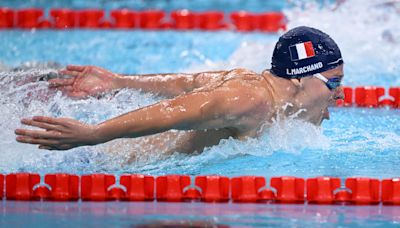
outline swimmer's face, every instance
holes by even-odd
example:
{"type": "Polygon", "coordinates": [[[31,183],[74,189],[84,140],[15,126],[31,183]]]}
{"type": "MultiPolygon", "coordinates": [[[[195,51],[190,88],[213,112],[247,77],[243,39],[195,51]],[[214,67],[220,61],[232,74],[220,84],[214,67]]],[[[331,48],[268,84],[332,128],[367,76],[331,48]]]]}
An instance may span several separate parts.
{"type": "MultiPolygon", "coordinates": [[[[306,95],[304,101],[304,106],[307,111],[306,112],[304,117],[313,124],[320,125],[324,119],[330,120],[328,108],[330,106],[334,106],[337,99],[343,99],[344,97],[342,86],[340,86],[334,89],[330,89],[323,81],[315,77],[303,77],[304,92],[306,95]]],[[[344,78],[343,64],[335,68],[321,73],[321,75],[328,79],[337,78],[341,80],[344,78]]]]}

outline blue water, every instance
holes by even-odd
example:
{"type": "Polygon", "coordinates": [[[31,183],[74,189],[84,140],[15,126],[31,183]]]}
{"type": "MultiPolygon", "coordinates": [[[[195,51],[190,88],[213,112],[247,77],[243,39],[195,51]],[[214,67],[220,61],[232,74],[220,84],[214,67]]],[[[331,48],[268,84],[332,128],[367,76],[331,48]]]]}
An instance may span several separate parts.
{"type": "MultiPolygon", "coordinates": [[[[21,79],[34,77],[52,70],[44,69],[27,70],[27,66],[37,66],[44,63],[55,62],[62,66],[69,64],[96,65],[120,73],[188,72],[245,67],[260,72],[270,66],[271,53],[279,34],[220,32],[213,33],[203,32],[91,31],[76,30],[72,31],[0,31],[0,89],[0,111],[3,116],[0,121],[0,173],[24,171],[44,173],[54,172],[85,173],[105,172],[117,174],[128,172],[161,175],[170,173],[195,175],[216,174],[229,176],[248,175],[276,176],[291,175],[305,178],[322,175],[342,177],[361,176],[381,178],[396,177],[400,176],[400,110],[383,109],[331,108],[331,120],[323,123],[322,128],[317,128],[309,124],[294,120],[277,123],[260,138],[243,142],[226,140],[200,154],[186,155],[178,153],[164,157],[157,157],[158,151],[149,155],[141,155],[135,162],[127,163],[126,158],[134,148],[128,145],[113,149],[113,153],[105,152],[108,145],[78,148],[68,151],[49,152],[37,149],[33,146],[15,143],[13,129],[20,127],[19,118],[35,115],[67,116],[91,123],[97,123],[106,119],[155,102],[162,98],[132,90],[122,91],[115,96],[107,96],[101,99],[73,100],[48,91],[46,82],[35,82],[20,86],[15,83],[21,79]],[[9,72],[14,66],[24,70],[17,72],[9,72]]],[[[346,207],[334,206],[320,207],[292,205],[247,205],[211,206],[184,204],[167,204],[166,210],[158,210],[157,204],[132,204],[140,208],[146,208],[129,218],[129,210],[137,207],[130,204],[63,204],[2,202],[2,225],[18,222],[22,224],[39,221],[41,225],[50,225],[49,216],[71,221],[78,225],[97,225],[92,219],[85,222],[84,218],[121,218],[119,226],[142,222],[143,216],[148,221],[163,218],[169,220],[210,220],[238,226],[252,225],[259,226],[352,226],[356,227],[373,226],[397,226],[399,221],[399,209],[395,207],[346,207]],[[181,211],[189,211],[187,216],[179,216],[168,209],[181,206],[181,211]],[[196,207],[200,210],[211,210],[216,214],[198,215],[196,207]],[[27,205],[28,209],[23,220],[17,212],[27,205]],[[66,217],[60,216],[56,211],[65,207],[66,217]],[[101,213],[92,209],[98,206],[104,209],[101,213]],[[76,220],[70,220],[77,213],[76,220]],[[33,217],[29,212],[37,212],[33,217]],[[225,215],[230,208],[232,213],[225,215]]],[[[388,9],[369,5],[362,1],[352,0],[352,4],[335,11],[311,7],[306,10],[287,10],[290,27],[302,24],[318,27],[329,33],[341,47],[345,62],[345,74],[344,84],[352,86],[364,85],[399,86],[400,33],[397,28],[400,17],[388,9]]]]}
{"type": "Polygon", "coordinates": [[[19,8],[38,7],[46,9],[55,8],[72,8],[76,9],[89,8],[101,8],[107,10],[121,8],[129,8],[137,10],[150,9],[162,9],[166,11],[170,11],[178,9],[187,9],[195,11],[218,10],[227,12],[241,10],[249,10],[257,12],[268,11],[280,11],[283,7],[291,5],[285,1],[259,0],[244,1],[242,0],[210,0],[206,1],[200,0],[192,0],[188,1],[184,0],[172,1],[142,1],[120,0],[116,1],[110,0],[90,1],[80,0],[60,0],[56,1],[48,0],[1,0],[0,5],[13,8],[19,8]]]}
{"type": "Polygon", "coordinates": [[[131,202],[91,202],[79,203],[73,202],[67,203],[19,202],[7,201],[2,204],[3,208],[0,223],[1,227],[24,227],[28,225],[32,227],[77,227],[136,227],[134,226],[156,224],[160,227],[187,227],[191,224],[197,227],[216,227],[220,226],[241,227],[399,227],[400,213],[398,207],[369,206],[355,207],[347,206],[283,205],[243,204],[231,204],[177,203],[153,203],[131,202]]]}
{"type": "MultiPolygon", "coordinates": [[[[0,41],[3,45],[0,45],[1,60],[8,65],[17,66],[26,61],[55,61],[63,65],[69,64],[92,65],[100,66],[119,73],[147,73],[184,71],[189,65],[202,63],[207,60],[212,61],[219,61],[227,59],[243,41],[247,41],[265,39],[275,41],[278,36],[269,37],[263,34],[240,34],[228,32],[176,32],[172,31],[158,32],[128,31],[87,31],[83,30],[63,31],[41,31],[27,32],[15,30],[1,32],[0,41]],[[66,55],[60,53],[68,53],[66,55]]],[[[269,62],[266,58],[265,63],[269,62]]]]}

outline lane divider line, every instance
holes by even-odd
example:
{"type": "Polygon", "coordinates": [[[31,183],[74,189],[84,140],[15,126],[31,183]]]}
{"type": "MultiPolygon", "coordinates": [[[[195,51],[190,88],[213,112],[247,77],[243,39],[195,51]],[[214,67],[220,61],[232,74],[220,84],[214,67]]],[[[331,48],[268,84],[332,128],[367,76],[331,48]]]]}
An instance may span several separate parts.
{"type": "Polygon", "coordinates": [[[1,198],[8,200],[31,201],[39,200],[48,201],[108,201],[146,201],[173,202],[190,202],[199,201],[209,203],[260,203],[283,204],[329,204],[352,205],[400,205],[400,178],[389,178],[381,180],[375,178],[361,177],[353,177],[347,178],[343,181],[337,177],[330,177],[324,176],[305,179],[291,176],[272,177],[269,181],[263,176],[240,176],[230,178],[225,176],[207,175],[193,177],[186,175],[175,175],[153,176],[137,174],[125,174],[120,176],[118,184],[116,176],[109,174],[90,174],[81,176],[63,173],[47,174],[42,177],[35,173],[13,173],[5,175],[0,175],[1,198]],[[44,177],[44,183],[40,182],[44,177]]]}
{"type": "Polygon", "coordinates": [[[0,8],[0,29],[54,29],[58,30],[65,29],[116,29],[129,30],[133,29],[156,30],[201,30],[208,31],[231,30],[243,32],[253,32],[253,31],[274,33],[286,29],[286,18],[282,12],[268,12],[256,13],[244,11],[239,11],[226,14],[220,11],[209,11],[197,12],[184,9],[167,12],[160,10],[153,9],[138,11],[131,9],[121,9],[111,10],[108,15],[105,10],[99,9],[84,9],[80,10],[63,8],[50,9],[48,13],[44,9],[38,8],[12,9],[7,8],[0,8]]]}
{"type": "Polygon", "coordinates": [[[343,100],[337,100],[336,106],[341,107],[352,107],[352,106],[364,108],[378,108],[383,107],[396,108],[400,108],[400,87],[391,87],[387,89],[383,87],[375,86],[361,86],[353,88],[344,86],[343,88],[344,98],[343,100]]]}

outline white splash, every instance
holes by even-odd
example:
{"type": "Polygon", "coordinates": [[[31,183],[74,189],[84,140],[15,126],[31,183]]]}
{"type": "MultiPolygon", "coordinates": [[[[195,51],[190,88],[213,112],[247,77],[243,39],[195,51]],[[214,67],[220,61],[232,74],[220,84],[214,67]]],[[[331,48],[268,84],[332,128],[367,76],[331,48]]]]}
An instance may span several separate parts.
{"type": "MultiPolygon", "coordinates": [[[[400,3],[394,4],[384,4],[388,1],[372,0],[348,0],[339,6],[333,5],[328,5],[324,7],[312,1],[293,1],[295,6],[284,11],[288,21],[288,29],[300,26],[309,26],[314,27],[323,31],[330,35],[336,42],[340,48],[345,62],[345,70],[346,76],[344,80],[345,84],[350,86],[359,85],[374,85],[391,86],[400,84],[400,77],[396,77],[400,69],[400,30],[397,28],[400,21],[400,3]]],[[[259,72],[265,69],[269,69],[273,50],[279,34],[274,39],[270,39],[260,36],[260,41],[249,40],[249,41],[244,40],[227,61],[207,62],[189,67],[188,71],[198,71],[239,68],[244,67],[259,72]]]]}
{"type": "Polygon", "coordinates": [[[184,71],[193,72],[198,72],[212,70],[230,69],[239,68],[245,68],[260,72],[265,69],[270,67],[270,60],[272,56],[272,51],[274,47],[275,43],[274,42],[264,43],[260,43],[253,41],[246,41],[241,43],[241,44],[229,58],[227,61],[207,62],[204,64],[200,64],[194,65],[190,67],[184,71]]]}
{"type": "Polygon", "coordinates": [[[39,171],[46,170],[78,172],[84,170],[92,171],[106,169],[112,165],[121,167],[121,164],[126,161],[122,155],[112,163],[104,162],[112,157],[112,154],[108,155],[99,150],[103,145],[79,148],[68,151],[62,151],[54,152],[38,149],[32,145],[22,144],[15,141],[14,129],[24,127],[20,123],[20,119],[37,115],[42,115],[58,117],[68,117],[77,119],[89,123],[98,123],[114,116],[154,103],[158,100],[152,94],[142,94],[138,91],[121,90],[116,96],[106,96],[101,99],[91,98],[83,100],[74,100],[64,96],[59,92],[48,89],[48,82],[37,81],[44,76],[54,73],[54,70],[27,70],[18,72],[2,72],[0,76],[0,87],[2,91],[0,98],[0,111],[4,117],[0,119],[0,124],[2,131],[0,131],[0,172],[11,172],[28,170],[31,171],[39,171]]]}

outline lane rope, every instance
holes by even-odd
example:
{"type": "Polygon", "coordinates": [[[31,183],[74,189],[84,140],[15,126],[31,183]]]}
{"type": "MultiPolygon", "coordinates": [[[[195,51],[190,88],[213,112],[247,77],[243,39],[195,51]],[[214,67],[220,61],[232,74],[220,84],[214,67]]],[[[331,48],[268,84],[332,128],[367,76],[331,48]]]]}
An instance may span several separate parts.
{"type": "Polygon", "coordinates": [[[1,197],[7,200],[26,200],[31,201],[35,200],[52,201],[130,201],[191,202],[199,201],[207,202],[258,203],[269,203],[296,204],[300,203],[315,204],[364,205],[400,205],[400,178],[391,178],[380,180],[375,178],[361,177],[352,177],[342,180],[337,177],[318,177],[305,179],[291,176],[272,177],[269,181],[263,176],[241,176],[229,178],[225,176],[209,175],[192,177],[187,175],[176,175],[154,176],[135,174],[127,174],[119,176],[108,174],[92,174],[79,176],[65,173],[47,174],[43,176],[33,173],[14,173],[0,176],[1,197]]]}
{"type": "Polygon", "coordinates": [[[136,11],[132,9],[123,9],[111,10],[108,15],[105,10],[99,9],[85,9],[81,10],[69,9],[50,9],[49,12],[39,8],[14,9],[6,8],[0,8],[0,29],[54,29],[58,30],[71,29],[123,29],[165,30],[169,29],[182,30],[203,30],[208,31],[231,30],[246,32],[250,32],[254,31],[274,33],[286,29],[286,18],[282,12],[270,12],[256,13],[243,11],[239,11],[226,14],[220,11],[211,11],[195,12],[184,9],[167,12],[160,10],[148,10],[136,11]]]}

